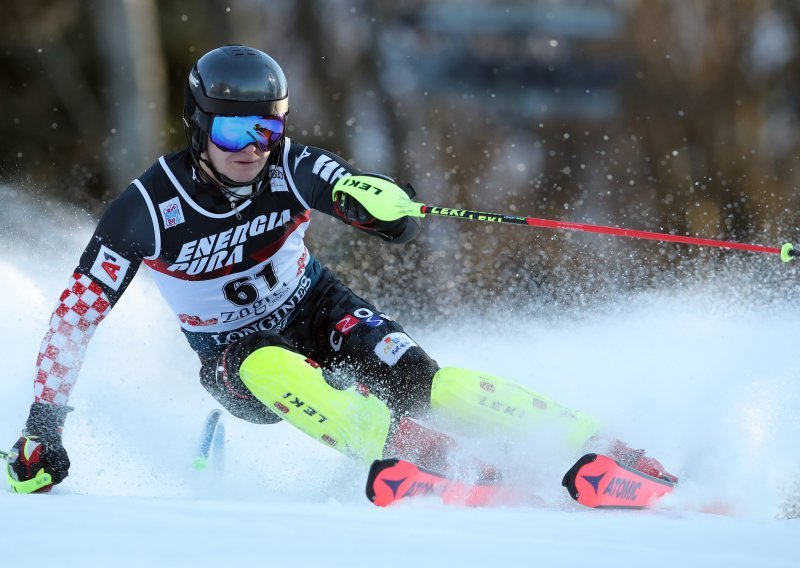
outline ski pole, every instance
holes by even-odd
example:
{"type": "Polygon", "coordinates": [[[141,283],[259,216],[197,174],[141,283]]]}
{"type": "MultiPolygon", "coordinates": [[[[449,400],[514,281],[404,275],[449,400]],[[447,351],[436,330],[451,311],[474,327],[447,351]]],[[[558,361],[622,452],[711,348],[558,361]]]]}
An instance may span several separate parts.
{"type": "Polygon", "coordinates": [[[781,248],[736,242],[686,236],[656,232],[627,229],[607,226],[551,220],[539,218],[517,216],[505,214],[424,205],[420,205],[420,212],[424,215],[431,215],[489,222],[516,224],[525,225],[542,228],[589,232],[617,236],[678,243],[770,254],[778,254],[783,262],[789,262],[793,258],[800,255],[800,251],[795,251],[792,243],[784,243],[781,248]]]}
{"type": "Polygon", "coordinates": [[[387,180],[367,175],[356,175],[339,178],[333,189],[333,199],[337,200],[340,193],[349,195],[355,199],[376,218],[385,221],[393,221],[405,216],[423,217],[429,215],[499,223],[517,224],[545,228],[589,232],[617,236],[662,241],[780,255],[781,261],[788,262],[793,258],[800,255],[800,250],[796,251],[791,243],[785,243],[780,248],[656,232],[635,230],[605,226],[512,215],[426,205],[412,200],[414,193],[410,188],[404,189],[387,180]]]}

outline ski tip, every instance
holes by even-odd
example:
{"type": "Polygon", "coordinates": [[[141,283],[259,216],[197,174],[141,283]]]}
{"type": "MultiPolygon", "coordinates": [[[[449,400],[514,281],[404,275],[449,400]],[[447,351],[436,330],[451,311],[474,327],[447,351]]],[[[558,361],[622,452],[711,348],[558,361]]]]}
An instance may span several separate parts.
{"type": "Polygon", "coordinates": [[[651,507],[654,502],[664,495],[671,492],[675,484],[667,480],[652,476],[619,462],[608,456],[593,454],[586,454],[565,474],[562,483],[574,500],[581,504],[592,508],[639,509],[651,507]]]}
{"type": "Polygon", "coordinates": [[[578,502],[580,495],[576,483],[578,473],[583,466],[593,462],[597,459],[598,455],[594,453],[590,453],[583,456],[567,471],[562,480],[562,486],[566,488],[571,497],[578,502]]]}
{"type": "Polygon", "coordinates": [[[397,465],[400,461],[394,457],[389,459],[380,459],[374,460],[370,467],[367,480],[366,491],[367,498],[372,502],[376,503],[378,499],[375,487],[376,485],[376,481],[382,472],[397,465]]]}

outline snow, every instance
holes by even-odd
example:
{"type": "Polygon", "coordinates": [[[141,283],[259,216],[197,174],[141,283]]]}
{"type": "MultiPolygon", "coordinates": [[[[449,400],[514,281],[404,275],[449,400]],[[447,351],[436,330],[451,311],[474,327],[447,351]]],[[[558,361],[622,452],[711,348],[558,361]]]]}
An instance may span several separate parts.
{"type": "MultiPolygon", "coordinates": [[[[446,330],[407,326],[412,334],[442,364],[473,368],[512,378],[575,408],[592,413],[636,447],[645,447],[683,479],[678,490],[653,511],[630,512],[585,510],[566,502],[557,481],[569,463],[559,463],[560,452],[535,439],[520,449],[531,469],[545,481],[544,506],[483,509],[448,508],[426,499],[380,510],[364,498],[364,468],[283,425],[255,426],[226,415],[227,465],[223,475],[194,471],[190,465],[205,415],[216,405],[197,383],[198,364],[149,279],[141,274],[96,334],[70,403],[76,407],[66,424],[65,443],[73,463],[69,478],[49,495],[23,496],[0,488],[0,541],[3,566],[57,561],[59,566],[166,566],[247,565],[516,566],[629,565],[634,561],[650,568],[683,566],[772,567],[796,565],[794,546],[800,538],[800,520],[780,518],[787,491],[797,480],[800,390],[794,352],[800,312],[782,303],[750,303],[746,294],[735,295],[736,283],[714,281],[626,298],[597,313],[555,320],[474,321],[471,313],[446,330]]],[[[45,242],[29,236],[20,226],[40,222],[41,212],[7,209],[0,241],[0,307],[7,323],[0,332],[5,351],[0,427],[9,448],[23,424],[32,395],[33,367],[50,312],[90,233],[91,224],[77,214],[60,219],[45,242]]],[[[795,278],[794,267],[777,267],[795,278]]]]}

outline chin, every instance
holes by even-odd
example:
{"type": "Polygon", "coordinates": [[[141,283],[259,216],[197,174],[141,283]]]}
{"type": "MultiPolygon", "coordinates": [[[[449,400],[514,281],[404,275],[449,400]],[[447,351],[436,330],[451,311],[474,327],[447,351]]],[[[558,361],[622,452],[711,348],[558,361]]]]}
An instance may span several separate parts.
{"type": "Polygon", "coordinates": [[[256,168],[247,170],[238,170],[236,175],[229,175],[228,177],[240,183],[248,182],[254,179],[261,171],[263,167],[256,168]]]}

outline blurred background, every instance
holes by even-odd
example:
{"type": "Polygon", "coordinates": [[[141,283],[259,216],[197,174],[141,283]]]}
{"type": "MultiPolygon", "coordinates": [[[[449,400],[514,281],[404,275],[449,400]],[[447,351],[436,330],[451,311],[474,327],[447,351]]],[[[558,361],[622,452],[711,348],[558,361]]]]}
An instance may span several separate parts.
{"type": "MultiPolygon", "coordinates": [[[[94,217],[159,155],[184,148],[181,116],[184,81],[195,59],[223,43],[243,43],[266,51],[282,65],[290,85],[289,137],[331,150],[363,170],[381,172],[414,185],[423,203],[780,246],[784,241],[798,241],[800,65],[799,56],[800,4],[793,0],[415,0],[210,0],[202,3],[173,0],[28,0],[4,3],[0,27],[0,186],[7,199],[33,196],[53,211],[63,202],[78,205],[94,217]]],[[[388,310],[437,322],[476,304],[498,310],[588,309],[622,293],[685,282],[717,272],[751,270],[761,279],[784,278],[787,270],[774,258],[593,235],[432,218],[425,221],[424,235],[410,247],[391,247],[317,214],[309,236],[309,248],[359,290],[388,310]]],[[[47,227],[47,213],[30,220],[33,226],[47,227]]]]}

